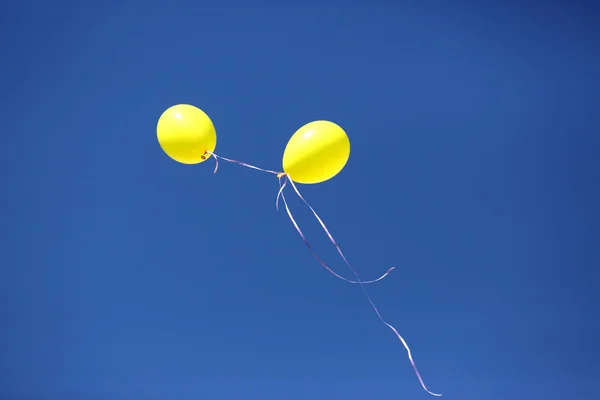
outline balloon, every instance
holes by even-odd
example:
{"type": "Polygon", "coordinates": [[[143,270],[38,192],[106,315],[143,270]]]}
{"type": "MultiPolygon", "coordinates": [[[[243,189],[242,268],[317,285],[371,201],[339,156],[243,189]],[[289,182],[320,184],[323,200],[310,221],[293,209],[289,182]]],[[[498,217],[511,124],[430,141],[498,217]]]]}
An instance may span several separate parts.
{"type": "Polygon", "coordinates": [[[290,179],[296,182],[306,184],[314,184],[323,182],[332,178],[340,172],[347,163],[350,153],[350,141],[344,130],[336,124],[329,121],[320,120],[311,122],[303,126],[294,133],[287,144],[283,157],[283,169],[290,179]]]}
{"type": "Polygon", "coordinates": [[[164,111],[157,124],[157,137],[160,145],[164,152],[175,161],[185,164],[197,164],[203,162],[211,155],[206,152],[213,152],[216,146],[216,133],[214,125],[208,115],[198,108],[194,106],[186,104],[179,104],[171,107],[164,111]]]}

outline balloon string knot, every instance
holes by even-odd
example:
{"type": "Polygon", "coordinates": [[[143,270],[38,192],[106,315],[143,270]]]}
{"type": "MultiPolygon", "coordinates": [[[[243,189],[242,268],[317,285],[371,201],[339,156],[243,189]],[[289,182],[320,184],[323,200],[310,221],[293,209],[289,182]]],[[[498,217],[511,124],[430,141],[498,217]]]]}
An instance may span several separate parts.
{"type": "Polygon", "coordinates": [[[206,160],[208,155],[212,155],[213,153],[207,150],[206,150],[201,157],[202,160],[206,160]]]}
{"type": "Polygon", "coordinates": [[[284,172],[281,172],[277,174],[277,178],[280,179],[285,176],[286,176],[288,175],[284,172]]]}

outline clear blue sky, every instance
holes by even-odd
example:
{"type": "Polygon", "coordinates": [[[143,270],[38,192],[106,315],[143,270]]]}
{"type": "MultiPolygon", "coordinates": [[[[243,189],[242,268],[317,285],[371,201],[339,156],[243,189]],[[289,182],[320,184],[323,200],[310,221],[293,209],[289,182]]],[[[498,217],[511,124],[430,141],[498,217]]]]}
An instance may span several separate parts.
{"type": "MultiPolygon", "coordinates": [[[[313,259],[283,211],[274,208],[278,180],[269,175],[225,163],[212,175],[213,162],[189,167],[170,160],[157,144],[155,127],[160,114],[172,104],[189,103],[200,107],[214,120],[218,136],[217,154],[278,170],[287,140],[301,125],[316,119],[333,120],[351,136],[352,156],[341,174],[324,184],[301,187],[363,277],[371,279],[395,264],[394,274],[368,289],[384,316],[406,337],[427,385],[450,400],[591,399],[600,370],[599,247],[600,24],[598,10],[583,2],[531,2],[401,1],[304,2],[174,1],[9,2],[0,11],[0,74],[3,152],[0,287],[0,398],[22,400],[150,399],[265,400],[326,399],[427,399],[410,366],[401,343],[376,318],[360,290],[331,276],[313,259]]],[[[347,269],[308,210],[288,191],[293,211],[319,254],[336,270],[347,275],[347,269]]]]}

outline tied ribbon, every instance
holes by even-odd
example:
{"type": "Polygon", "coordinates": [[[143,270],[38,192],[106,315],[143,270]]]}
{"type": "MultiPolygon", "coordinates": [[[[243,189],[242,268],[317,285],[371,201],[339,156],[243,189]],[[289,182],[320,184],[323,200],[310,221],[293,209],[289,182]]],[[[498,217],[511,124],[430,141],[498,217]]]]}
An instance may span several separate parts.
{"type": "Polygon", "coordinates": [[[326,226],[323,221],[314,209],[302,195],[292,180],[286,173],[274,171],[257,167],[243,162],[219,156],[212,152],[208,151],[205,153],[214,156],[216,164],[213,174],[217,172],[219,159],[232,163],[263,172],[269,173],[277,176],[279,183],[279,189],[276,200],[276,209],[279,209],[279,200],[282,200],[287,213],[292,223],[312,254],[326,270],[341,280],[354,284],[360,285],[367,299],[381,322],[393,331],[396,336],[402,343],[407,352],[409,360],[418,379],[423,389],[428,393],[434,396],[443,396],[440,394],[431,392],[426,386],[416,366],[409,346],[405,339],[400,335],[396,329],[384,319],[365,288],[364,284],[374,283],[381,280],[387,276],[395,267],[388,269],[383,275],[376,279],[368,281],[361,281],[360,276],[347,260],[341,249],[326,226]],[[288,181],[297,195],[311,211],[346,264],[358,280],[346,279],[332,270],[315,252],[295,220],[291,212],[284,194],[284,190],[288,181]]]}

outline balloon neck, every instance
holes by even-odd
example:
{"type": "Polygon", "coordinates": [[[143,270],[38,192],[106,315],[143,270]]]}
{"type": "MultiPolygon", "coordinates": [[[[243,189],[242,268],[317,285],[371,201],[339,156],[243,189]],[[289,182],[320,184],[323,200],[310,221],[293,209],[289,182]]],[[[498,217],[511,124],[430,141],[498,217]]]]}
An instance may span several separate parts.
{"type": "Polygon", "coordinates": [[[213,155],[213,153],[207,150],[206,150],[202,156],[201,154],[201,159],[204,160],[205,160],[211,155],[213,155]]]}

